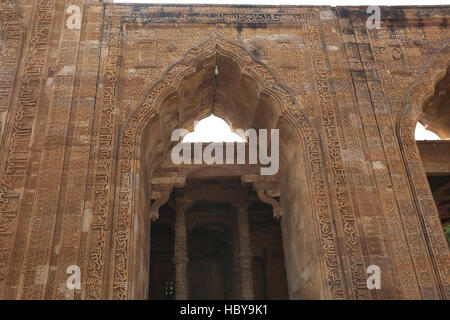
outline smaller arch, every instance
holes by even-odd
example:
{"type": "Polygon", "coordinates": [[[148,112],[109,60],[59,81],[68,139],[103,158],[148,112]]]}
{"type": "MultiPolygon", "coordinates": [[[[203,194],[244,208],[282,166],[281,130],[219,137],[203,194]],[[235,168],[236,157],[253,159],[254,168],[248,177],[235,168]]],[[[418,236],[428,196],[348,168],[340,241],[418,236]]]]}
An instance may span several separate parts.
{"type": "Polygon", "coordinates": [[[431,140],[440,140],[440,137],[433,132],[424,127],[420,121],[418,122],[417,122],[415,130],[415,137],[416,141],[431,140]]]}
{"type": "Polygon", "coordinates": [[[245,142],[245,139],[237,133],[233,132],[228,124],[224,120],[219,117],[217,117],[212,114],[212,115],[199,121],[195,127],[195,129],[184,136],[182,141],[183,143],[190,142],[245,142]],[[218,126],[219,130],[219,133],[215,132],[218,126]]]}
{"type": "Polygon", "coordinates": [[[450,41],[447,41],[440,46],[433,54],[429,61],[424,66],[420,71],[414,82],[408,89],[405,98],[405,103],[396,123],[397,134],[400,136],[401,128],[407,126],[414,126],[421,116],[423,104],[434,95],[436,83],[442,79],[443,79],[450,65],[450,60],[447,58],[450,53],[450,41]]]}

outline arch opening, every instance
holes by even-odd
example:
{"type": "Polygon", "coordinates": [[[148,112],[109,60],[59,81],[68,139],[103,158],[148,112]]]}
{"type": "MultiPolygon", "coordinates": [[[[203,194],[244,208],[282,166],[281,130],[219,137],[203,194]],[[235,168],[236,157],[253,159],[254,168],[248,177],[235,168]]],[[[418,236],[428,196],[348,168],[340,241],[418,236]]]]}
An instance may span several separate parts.
{"type": "Polygon", "coordinates": [[[424,126],[420,122],[417,122],[415,130],[415,137],[416,141],[436,140],[440,140],[440,137],[433,132],[429,130],[424,126]]]}
{"type": "Polygon", "coordinates": [[[210,116],[199,121],[194,124],[195,130],[189,133],[184,136],[182,142],[184,143],[207,142],[246,142],[243,138],[236,133],[234,133],[225,121],[220,118],[215,116],[212,113],[210,116]]]}

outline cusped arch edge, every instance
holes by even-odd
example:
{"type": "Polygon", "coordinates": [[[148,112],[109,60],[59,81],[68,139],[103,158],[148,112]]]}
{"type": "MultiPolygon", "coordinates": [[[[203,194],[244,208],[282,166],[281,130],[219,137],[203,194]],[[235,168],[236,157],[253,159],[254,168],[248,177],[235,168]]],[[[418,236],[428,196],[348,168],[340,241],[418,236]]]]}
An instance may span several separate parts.
{"type": "Polygon", "coordinates": [[[149,119],[158,113],[156,101],[163,101],[169,92],[176,90],[177,84],[186,74],[195,71],[195,67],[199,62],[213,54],[218,49],[224,54],[233,58],[243,71],[253,77],[275,99],[279,102],[282,109],[281,116],[286,118],[293,126],[305,143],[306,153],[309,158],[309,178],[316,186],[312,188],[313,194],[326,204],[321,208],[321,214],[317,218],[318,222],[317,231],[322,260],[322,273],[324,277],[324,287],[329,297],[340,299],[345,297],[343,274],[341,263],[338,257],[339,252],[337,243],[331,202],[324,172],[325,168],[322,145],[319,136],[310,119],[299,107],[294,95],[285,85],[280,82],[273,71],[265,64],[254,59],[248,51],[239,44],[227,39],[216,30],[206,39],[190,49],[178,60],[168,67],[157,81],[153,83],[145,93],[138,107],[126,119],[119,140],[119,158],[117,179],[119,186],[116,190],[114,210],[113,242],[112,255],[113,261],[110,274],[112,278],[110,282],[109,297],[115,299],[125,299],[130,296],[129,283],[129,269],[131,248],[130,238],[133,210],[135,175],[135,143],[140,131],[149,119]]]}

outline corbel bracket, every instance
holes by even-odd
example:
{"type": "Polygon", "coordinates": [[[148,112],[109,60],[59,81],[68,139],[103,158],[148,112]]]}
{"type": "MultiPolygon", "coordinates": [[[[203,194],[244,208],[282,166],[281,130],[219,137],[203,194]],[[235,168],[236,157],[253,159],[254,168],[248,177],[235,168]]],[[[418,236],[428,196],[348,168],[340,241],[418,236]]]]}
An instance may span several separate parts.
{"type": "Polygon", "coordinates": [[[273,209],[273,212],[274,218],[278,218],[277,219],[281,217],[281,211],[279,202],[275,199],[268,196],[267,197],[266,190],[261,188],[257,188],[256,191],[259,199],[263,202],[271,205],[273,209]]]}
{"type": "Polygon", "coordinates": [[[169,199],[170,195],[172,191],[172,186],[169,186],[162,188],[158,191],[152,192],[152,196],[151,199],[156,201],[151,202],[150,211],[150,219],[153,221],[158,219],[159,217],[159,211],[160,207],[166,203],[169,199]]]}

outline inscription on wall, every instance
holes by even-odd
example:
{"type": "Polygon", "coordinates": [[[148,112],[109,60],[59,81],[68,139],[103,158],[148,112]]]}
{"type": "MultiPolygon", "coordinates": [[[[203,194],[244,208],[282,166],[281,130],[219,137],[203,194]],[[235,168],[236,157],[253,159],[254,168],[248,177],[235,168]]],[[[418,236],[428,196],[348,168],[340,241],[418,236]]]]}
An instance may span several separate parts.
{"type": "MultiPolygon", "coordinates": [[[[16,221],[25,184],[25,173],[31,154],[31,142],[35,121],[36,110],[40,102],[41,81],[43,77],[46,59],[47,48],[53,16],[53,1],[39,0],[36,6],[36,19],[31,34],[30,45],[24,58],[24,66],[16,110],[11,130],[7,140],[9,145],[5,163],[2,159],[3,174],[0,180],[1,190],[6,196],[0,206],[0,240],[2,261],[8,262],[15,235],[16,221]]],[[[18,281],[16,266],[9,265],[8,281],[18,281]]],[[[4,277],[0,273],[0,289],[2,289],[4,277]]],[[[34,293],[30,289],[29,296],[34,293]]],[[[5,298],[13,298],[5,294],[5,298]]]]}
{"type": "Polygon", "coordinates": [[[0,4],[0,25],[1,29],[0,34],[0,137],[2,137],[5,129],[7,115],[9,111],[9,107],[11,100],[11,96],[15,78],[17,73],[18,61],[22,44],[22,32],[18,14],[12,0],[8,1],[5,1],[0,4]]]}

